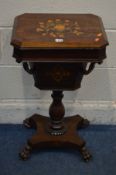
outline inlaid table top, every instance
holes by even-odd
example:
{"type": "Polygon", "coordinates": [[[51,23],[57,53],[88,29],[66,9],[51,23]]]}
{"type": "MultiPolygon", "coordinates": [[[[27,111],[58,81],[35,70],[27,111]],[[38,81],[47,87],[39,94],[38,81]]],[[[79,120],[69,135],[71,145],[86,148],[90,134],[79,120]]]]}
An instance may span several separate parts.
{"type": "Polygon", "coordinates": [[[15,47],[14,55],[15,58],[19,59],[18,61],[30,60],[37,61],[37,60],[42,61],[42,60],[53,61],[53,59],[56,61],[60,60],[65,61],[66,57],[70,62],[70,60],[75,61],[80,61],[80,56],[82,61],[100,61],[106,57],[105,52],[105,48],[108,44],[107,37],[103,25],[101,18],[95,15],[89,14],[36,14],[26,13],[15,18],[11,43],[15,47]],[[26,51],[30,52],[30,58],[26,51]],[[44,55],[46,50],[46,56],[44,55]],[[63,57],[62,55],[63,52],[63,57]]]}

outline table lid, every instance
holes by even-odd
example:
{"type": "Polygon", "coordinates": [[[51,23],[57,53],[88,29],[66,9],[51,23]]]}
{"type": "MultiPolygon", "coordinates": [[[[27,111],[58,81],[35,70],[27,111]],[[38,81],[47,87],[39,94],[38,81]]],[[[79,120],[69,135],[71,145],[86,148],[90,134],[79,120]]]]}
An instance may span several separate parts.
{"type": "Polygon", "coordinates": [[[69,48],[100,48],[104,47],[109,44],[108,43],[107,37],[104,28],[101,18],[95,15],[91,14],[36,14],[26,13],[24,14],[16,17],[14,23],[13,31],[12,35],[11,44],[15,47],[17,47],[21,49],[35,49],[42,48],[40,49],[49,48],[47,49],[54,48],[69,48]]]}

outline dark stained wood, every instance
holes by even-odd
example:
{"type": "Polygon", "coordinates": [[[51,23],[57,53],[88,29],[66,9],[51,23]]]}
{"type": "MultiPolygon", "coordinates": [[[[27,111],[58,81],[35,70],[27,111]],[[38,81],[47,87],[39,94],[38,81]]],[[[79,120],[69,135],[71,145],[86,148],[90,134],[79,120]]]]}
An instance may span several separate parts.
{"type": "Polygon", "coordinates": [[[65,118],[64,121],[64,122],[67,132],[64,133],[66,134],[60,135],[50,135],[46,129],[46,127],[50,121],[48,117],[43,116],[36,114],[33,115],[33,116],[29,118],[24,121],[25,126],[32,128],[36,128],[37,132],[35,135],[34,135],[29,139],[27,144],[22,151],[21,150],[20,157],[24,160],[25,160],[29,158],[32,151],[36,148],[42,149],[45,148],[55,148],[53,147],[62,148],[67,148],[78,149],[80,152],[84,160],[87,161],[91,158],[91,154],[89,153],[85,147],[85,142],[77,133],[77,129],[81,128],[82,127],[87,127],[88,125],[88,121],[83,119],[81,116],[77,115],[70,117],[65,118]]]}
{"type": "Polygon", "coordinates": [[[13,32],[11,40],[11,44],[14,49],[13,53],[13,57],[15,57],[17,62],[23,62],[23,67],[28,73],[33,75],[35,87],[44,90],[51,90],[53,91],[52,95],[53,101],[50,106],[49,111],[49,118],[47,117],[36,114],[29,118],[24,121],[24,125],[27,127],[33,127],[37,129],[37,133],[28,140],[27,144],[20,154],[20,157],[25,160],[28,158],[31,152],[34,148],[55,147],[68,147],[75,148],[79,150],[84,160],[87,161],[91,158],[91,154],[87,150],[85,146],[85,141],[79,137],[76,131],[78,127],[78,129],[89,125],[89,121],[85,119],[78,115],[73,116],[64,118],[65,110],[64,106],[62,102],[63,94],[63,90],[73,90],[77,89],[81,87],[81,83],[83,76],[89,74],[94,68],[96,63],[101,64],[106,57],[106,46],[108,45],[108,41],[106,35],[101,18],[95,15],[89,14],[24,14],[16,17],[14,23],[13,32]]]}
{"type": "Polygon", "coordinates": [[[88,126],[90,122],[86,119],[85,119],[78,115],[73,116],[64,118],[65,110],[62,101],[63,96],[62,91],[58,91],[53,91],[52,97],[53,101],[49,109],[49,113],[50,117],[47,117],[36,114],[25,120],[24,121],[24,125],[28,128],[36,128],[37,132],[37,133],[30,138],[27,143],[23,150],[21,151],[19,155],[20,155],[21,159],[26,160],[30,157],[31,151],[35,149],[36,148],[40,149],[41,148],[54,148],[54,147],[78,149],[81,153],[82,157],[85,161],[89,161],[92,156],[86,148],[85,145],[85,141],[79,137],[77,133],[77,129],[84,128],[88,126]]]}
{"type": "Polygon", "coordinates": [[[65,128],[63,120],[64,118],[65,110],[64,106],[62,102],[63,95],[62,91],[53,91],[52,95],[51,95],[53,99],[52,105],[51,103],[49,110],[50,120],[51,121],[48,126],[47,128],[48,132],[52,135],[56,134],[58,135],[62,135],[66,132],[66,128],[65,128]]]}
{"type": "Polygon", "coordinates": [[[33,70],[33,75],[35,83],[35,86],[40,89],[45,90],[54,90],[58,89],[67,90],[74,90],[78,88],[80,88],[82,79],[84,74],[83,69],[86,65],[85,66],[81,63],[51,63],[37,62],[33,62],[34,72],[33,70]],[[78,78],[78,82],[77,80],[78,78]]]}
{"type": "Polygon", "coordinates": [[[15,57],[17,62],[19,63],[23,61],[31,61],[48,62],[76,62],[74,63],[83,62],[94,62],[98,63],[103,61],[102,60],[106,58],[106,48],[94,49],[75,49],[52,49],[39,49],[35,50],[29,49],[31,50],[23,49],[23,50],[16,48],[14,48],[13,55],[13,57],[15,57]]]}

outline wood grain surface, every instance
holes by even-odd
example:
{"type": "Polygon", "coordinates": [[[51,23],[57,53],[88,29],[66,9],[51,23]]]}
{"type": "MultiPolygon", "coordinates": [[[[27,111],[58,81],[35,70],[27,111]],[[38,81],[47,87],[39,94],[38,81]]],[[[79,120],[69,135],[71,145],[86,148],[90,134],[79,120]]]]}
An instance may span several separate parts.
{"type": "Polygon", "coordinates": [[[25,48],[46,48],[44,47],[51,48],[65,48],[63,47],[70,48],[98,48],[106,46],[108,43],[107,39],[102,22],[101,18],[95,15],[89,14],[32,14],[27,13],[16,17],[15,19],[14,26],[13,34],[11,44],[18,47],[25,48]]]}

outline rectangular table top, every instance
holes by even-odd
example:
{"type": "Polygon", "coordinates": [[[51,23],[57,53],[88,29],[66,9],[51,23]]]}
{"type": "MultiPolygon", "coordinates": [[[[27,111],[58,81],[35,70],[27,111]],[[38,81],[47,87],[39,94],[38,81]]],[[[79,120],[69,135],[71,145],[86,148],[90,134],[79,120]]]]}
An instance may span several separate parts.
{"type": "Polygon", "coordinates": [[[34,60],[38,60],[45,59],[49,56],[48,60],[52,59],[56,55],[56,59],[62,59],[66,56],[71,58],[69,59],[80,59],[80,57],[86,61],[86,57],[89,59],[93,59],[94,54],[97,60],[102,59],[106,57],[105,53],[105,49],[108,44],[107,38],[101,18],[95,15],[91,14],[42,14],[26,13],[15,18],[12,36],[11,43],[14,47],[14,57],[18,57],[22,56],[23,60],[29,59],[34,60]],[[59,54],[65,53],[64,54],[63,58],[59,54]],[[47,55],[46,58],[44,51],[46,51],[47,55]],[[30,57],[26,55],[30,52],[30,57]],[[83,51],[85,51],[85,55],[83,55],[83,51]],[[89,57],[93,54],[92,58],[89,57]]]}

